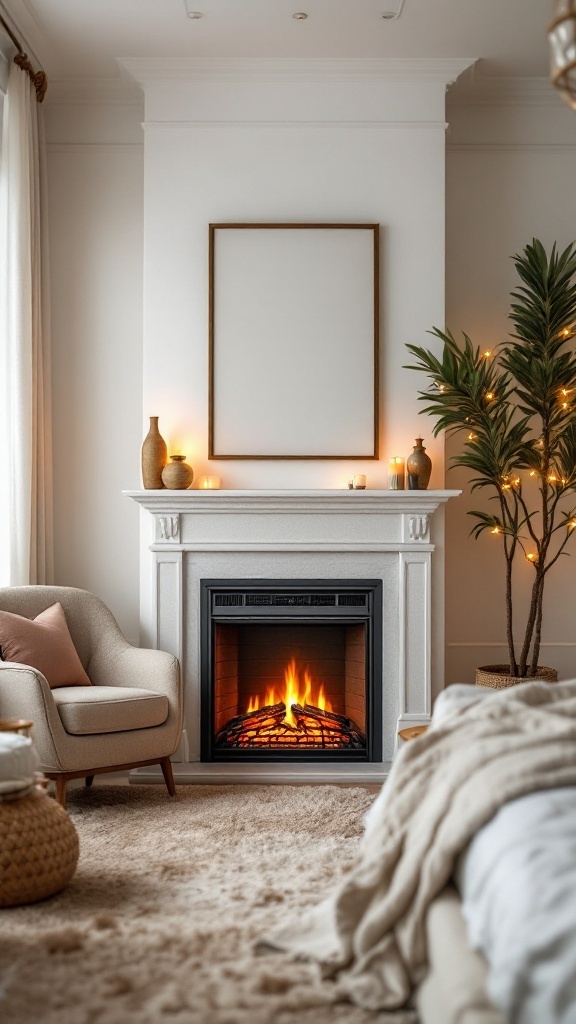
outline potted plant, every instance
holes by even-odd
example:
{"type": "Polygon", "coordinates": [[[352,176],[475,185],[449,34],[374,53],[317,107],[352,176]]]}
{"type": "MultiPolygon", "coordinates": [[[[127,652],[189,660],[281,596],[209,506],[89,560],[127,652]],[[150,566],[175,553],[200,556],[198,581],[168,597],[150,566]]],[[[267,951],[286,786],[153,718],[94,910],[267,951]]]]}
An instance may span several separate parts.
{"type": "Polygon", "coordinates": [[[471,532],[476,539],[487,532],[500,537],[505,573],[506,629],[509,665],[485,666],[476,681],[503,687],[533,677],[556,679],[555,671],[539,666],[544,589],[547,576],[565,550],[576,527],[576,355],[570,342],[576,333],[576,242],[560,253],[554,244],[549,256],[537,238],[513,258],[520,282],[512,294],[510,317],[515,331],[492,352],[476,347],[465,333],[461,347],[450,332],[435,328],[431,331],[443,344],[441,355],[415,345],[406,346],[417,361],[410,368],[428,373],[431,387],[418,395],[427,404],[422,411],[436,418],[434,433],[460,434],[463,447],[451,460],[451,466],[462,466],[471,471],[471,490],[484,489],[494,503],[493,511],[470,511],[475,522],[471,532]],[[513,613],[513,565],[517,556],[528,559],[534,570],[529,609],[516,646],[513,613]]]}

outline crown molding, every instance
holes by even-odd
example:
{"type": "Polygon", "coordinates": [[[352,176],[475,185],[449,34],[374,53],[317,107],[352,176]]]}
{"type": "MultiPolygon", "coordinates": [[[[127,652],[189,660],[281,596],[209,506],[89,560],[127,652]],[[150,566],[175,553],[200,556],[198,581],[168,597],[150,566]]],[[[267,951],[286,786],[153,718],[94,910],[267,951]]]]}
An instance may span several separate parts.
{"type": "Polygon", "coordinates": [[[447,101],[450,106],[468,105],[489,106],[520,106],[535,107],[558,106],[560,102],[559,95],[547,77],[503,77],[482,75],[473,71],[460,81],[449,91],[447,101]]]}
{"type": "Polygon", "coordinates": [[[484,141],[465,143],[451,143],[447,141],[447,153],[473,153],[477,154],[481,152],[500,153],[540,153],[548,155],[552,153],[568,155],[572,156],[576,151],[576,143],[540,143],[536,142],[514,143],[484,141]]]}
{"type": "Polygon", "coordinates": [[[122,70],[143,86],[163,82],[187,82],[210,81],[245,82],[420,82],[450,84],[475,63],[475,58],[412,59],[394,58],[277,58],[119,58],[118,63],[122,70]]]}
{"type": "Polygon", "coordinates": [[[425,131],[429,130],[445,132],[448,127],[447,122],[397,121],[369,121],[317,120],[307,121],[297,120],[283,121],[277,120],[223,121],[178,120],[180,121],[146,121],[141,124],[145,132],[171,132],[179,130],[190,131],[233,129],[263,130],[268,129],[296,130],[309,129],[316,131],[323,130],[373,130],[377,131],[392,130],[425,131]]]}
{"type": "Polygon", "coordinates": [[[142,156],[143,152],[143,143],[107,142],[47,142],[46,147],[47,151],[51,154],[58,153],[78,153],[83,151],[87,153],[93,153],[124,154],[131,153],[142,156]]]}
{"type": "MultiPolygon", "coordinates": [[[[49,41],[44,28],[27,0],[10,0],[10,9],[0,0],[0,11],[23,46],[31,60],[45,70],[55,61],[56,54],[52,45],[49,41]]],[[[11,47],[10,58],[15,54],[15,48],[11,47]]]]}

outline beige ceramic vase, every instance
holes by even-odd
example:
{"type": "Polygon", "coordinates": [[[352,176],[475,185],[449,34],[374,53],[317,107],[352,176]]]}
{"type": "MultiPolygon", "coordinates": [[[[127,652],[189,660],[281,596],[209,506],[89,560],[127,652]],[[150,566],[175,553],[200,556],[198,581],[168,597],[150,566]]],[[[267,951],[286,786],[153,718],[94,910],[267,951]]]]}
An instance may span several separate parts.
{"type": "Polygon", "coordinates": [[[171,462],[162,469],[162,481],[164,486],[169,489],[187,489],[192,483],[194,475],[193,470],[185,461],[186,455],[174,455],[170,457],[171,462]]]}
{"type": "Polygon", "coordinates": [[[411,489],[423,490],[427,488],[430,479],[432,464],[430,457],[426,453],[422,438],[418,437],[412,452],[408,458],[406,464],[406,469],[411,489]],[[417,485],[414,487],[413,483],[416,477],[417,485]]]}
{"type": "Polygon", "coordinates": [[[150,419],[150,428],[142,446],[142,479],[144,489],[161,489],[165,486],[162,480],[162,472],[167,462],[167,446],[159,431],[158,424],[159,417],[153,415],[150,419]]]}

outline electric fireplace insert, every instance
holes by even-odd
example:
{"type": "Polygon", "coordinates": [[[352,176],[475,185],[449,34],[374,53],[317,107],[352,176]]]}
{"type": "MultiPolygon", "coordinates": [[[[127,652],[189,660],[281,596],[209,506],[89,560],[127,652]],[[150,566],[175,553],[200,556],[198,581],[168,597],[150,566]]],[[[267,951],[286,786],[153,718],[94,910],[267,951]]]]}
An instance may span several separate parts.
{"type": "Polygon", "coordinates": [[[382,756],[382,580],[230,580],[201,580],[201,756],[203,761],[380,761],[382,756]]]}

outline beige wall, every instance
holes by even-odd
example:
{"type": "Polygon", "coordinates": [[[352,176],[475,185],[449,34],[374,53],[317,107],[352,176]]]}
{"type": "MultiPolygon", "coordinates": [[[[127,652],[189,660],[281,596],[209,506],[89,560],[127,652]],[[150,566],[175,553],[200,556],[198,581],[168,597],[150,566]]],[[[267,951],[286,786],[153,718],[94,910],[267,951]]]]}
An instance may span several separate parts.
{"type": "Polygon", "coordinates": [[[122,489],[140,486],[139,455],[141,440],[142,350],[142,221],[143,171],[140,107],[70,105],[47,107],[53,363],[55,572],[57,584],[77,586],[97,593],[112,609],[130,640],[139,641],[138,591],[138,510],[122,493],[122,489]]]}
{"type": "MultiPolygon", "coordinates": [[[[447,165],[447,324],[454,333],[465,330],[477,344],[491,348],[508,334],[509,293],[518,281],[511,257],[537,236],[548,248],[554,240],[563,247],[576,238],[576,115],[543,87],[502,107],[494,102],[449,110],[450,128],[447,165]]],[[[503,563],[499,540],[486,534],[476,541],[468,536],[473,520],[465,514],[469,508],[491,508],[479,492],[470,495],[463,470],[447,471],[447,486],[464,487],[464,495],[446,507],[447,682],[473,682],[475,665],[506,661],[503,563]]],[[[576,629],[573,607],[576,594],[576,560],[563,557],[549,576],[545,601],[541,662],[556,667],[563,678],[576,677],[576,629]]],[[[525,615],[534,570],[523,560],[517,564],[515,607],[519,636],[525,615]]],[[[447,454],[458,449],[455,440],[448,445],[447,454]]]]}

